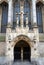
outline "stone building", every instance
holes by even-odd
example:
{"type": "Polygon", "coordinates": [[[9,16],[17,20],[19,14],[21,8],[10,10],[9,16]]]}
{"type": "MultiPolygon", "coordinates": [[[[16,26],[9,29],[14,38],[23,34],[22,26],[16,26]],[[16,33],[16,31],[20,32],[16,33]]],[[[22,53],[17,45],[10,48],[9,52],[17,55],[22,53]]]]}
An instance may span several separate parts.
{"type": "Polygon", "coordinates": [[[9,60],[13,60],[13,61],[17,60],[21,60],[21,61],[25,60],[29,60],[30,62],[34,57],[34,59],[42,57],[43,59],[44,55],[44,0],[0,0],[0,56],[3,57],[3,56],[8,58],[9,60]]]}

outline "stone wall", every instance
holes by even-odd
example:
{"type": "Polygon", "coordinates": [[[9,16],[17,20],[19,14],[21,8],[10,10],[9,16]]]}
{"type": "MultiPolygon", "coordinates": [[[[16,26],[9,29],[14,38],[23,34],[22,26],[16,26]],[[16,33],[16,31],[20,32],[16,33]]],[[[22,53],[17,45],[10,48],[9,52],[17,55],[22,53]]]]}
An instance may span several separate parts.
{"type": "MultiPolygon", "coordinates": [[[[6,47],[6,43],[4,42],[0,42],[0,56],[5,56],[6,47]]],[[[38,51],[39,49],[40,57],[44,57],[44,42],[39,42],[38,51]]]]}
{"type": "Polygon", "coordinates": [[[6,43],[4,42],[0,42],[0,56],[4,56],[5,54],[6,47],[5,49],[6,46],[6,43]]]}
{"type": "Polygon", "coordinates": [[[39,42],[38,51],[39,49],[40,57],[44,57],[44,42],[39,42]]]}
{"type": "Polygon", "coordinates": [[[39,36],[39,41],[44,42],[44,33],[40,33],[39,36]]]}

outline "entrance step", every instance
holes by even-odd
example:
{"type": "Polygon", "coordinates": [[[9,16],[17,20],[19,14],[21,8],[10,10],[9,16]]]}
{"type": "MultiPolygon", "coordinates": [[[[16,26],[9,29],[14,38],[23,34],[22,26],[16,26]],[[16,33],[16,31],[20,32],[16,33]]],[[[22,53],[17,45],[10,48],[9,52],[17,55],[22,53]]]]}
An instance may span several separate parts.
{"type": "Polygon", "coordinates": [[[28,61],[16,61],[12,64],[15,65],[36,65],[38,64],[34,64],[28,61]]]}
{"type": "Polygon", "coordinates": [[[4,62],[2,63],[1,61],[0,65],[40,65],[42,64],[38,64],[35,62],[23,61],[18,61],[12,62],[14,61],[11,61],[7,62],[6,63],[4,62]]]}

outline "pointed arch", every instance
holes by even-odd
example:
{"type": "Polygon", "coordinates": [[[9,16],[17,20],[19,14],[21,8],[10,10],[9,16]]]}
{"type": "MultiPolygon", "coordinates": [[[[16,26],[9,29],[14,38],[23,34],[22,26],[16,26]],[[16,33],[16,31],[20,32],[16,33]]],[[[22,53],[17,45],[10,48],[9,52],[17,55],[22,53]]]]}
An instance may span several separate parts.
{"type": "Polygon", "coordinates": [[[30,47],[34,47],[33,46],[31,39],[24,35],[19,35],[21,36],[17,36],[11,43],[12,46],[15,46],[17,43],[18,42],[22,40],[26,42],[27,42],[30,47]]]}

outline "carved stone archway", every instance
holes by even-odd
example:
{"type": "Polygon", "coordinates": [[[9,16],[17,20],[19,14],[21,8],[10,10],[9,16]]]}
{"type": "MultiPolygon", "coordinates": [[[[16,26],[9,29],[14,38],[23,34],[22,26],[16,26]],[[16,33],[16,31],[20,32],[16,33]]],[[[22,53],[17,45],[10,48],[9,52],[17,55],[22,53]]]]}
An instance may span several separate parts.
{"type": "Polygon", "coordinates": [[[14,60],[14,50],[15,46],[19,43],[18,42],[22,40],[23,41],[25,41],[30,48],[31,50],[31,58],[33,54],[32,53],[33,44],[31,40],[28,36],[23,35],[19,35],[15,37],[14,38],[11,43],[11,48],[10,53],[11,51],[10,55],[12,60],[14,60]]]}
{"type": "Polygon", "coordinates": [[[14,48],[14,61],[20,61],[18,60],[23,61],[29,61],[30,63],[31,59],[31,49],[27,42],[26,42],[22,40],[21,40],[18,42],[17,43],[14,48]]]}
{"type": "MultiPolygon", "coordinates": [[[[29,61],[31,61],[31,47],[32,47],[32,43],[31,43],[31,40],[26,36],[25,35],[20,35],[20,36],[18,36],[13,40],[13,43],[12,46],[13,46],[13,54],[14,54],[14,58],[16,60],[15,58],[21,58],[21,60],[24,60],[24,57],[27,58],[27,59],[25,59],[26,60],[28,59],[29,61]],[[25,50],[26,51],[26,55],[25,55],[25,52],[21,53],[22,50],[24,51],[23,49],[25,49],[25,46],[28,49],[28,51],[25,50]],[[20,52],[20,56],[16,57],[16,55],[19,55],[20,52]],[[27,53],[29,53],[29,58],[28,58],[28,54],[27,53]],[[18,51],[18,49],[20,49],[20,51],[18,51]],[[23,42],[23,45],[22,45],[22,42],[23,42]],[[16,54],[16,52],[19,52],[16,54]],[[17,49],[17,51],[15,51],[17,49]],[[25,57],[27,55],[27,57],[25,57]],[[17,49],[17,48],[19,48],[17,49]],[[24,53],[24,55],[23,54],[24,53]],[[22,56],[24,56],[22,57],[22,56]],[[20,44],[21,43],[21,44],[20,44]],[[24,46],[23,45],[24,45],[24,46]],[[15,55],[16,54],[16,55],[15,55]],[[20,57],[21,56],[21,57],[20,57]]],[[[17,60],[18,60],[18,59],[17,60]]]]}
{"type": "Polygon", "coordinates": [[[13,40],[12,46],[15,46],[17,43],[18,42],[21,40],[23,40],[27,42],[30,47],[34,47],[33,46],[32,42],[30,38],[24,35],[19,35],[21,36],[18,36],[14,39],[13,40]]]}

